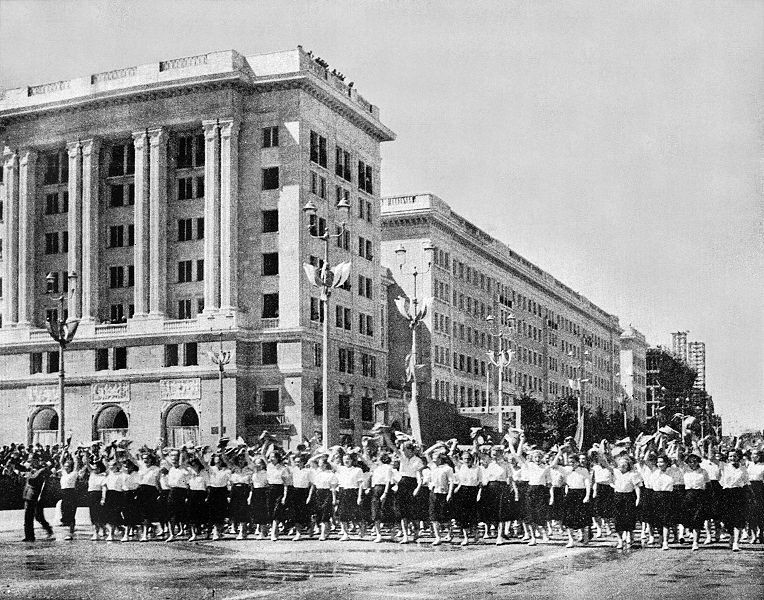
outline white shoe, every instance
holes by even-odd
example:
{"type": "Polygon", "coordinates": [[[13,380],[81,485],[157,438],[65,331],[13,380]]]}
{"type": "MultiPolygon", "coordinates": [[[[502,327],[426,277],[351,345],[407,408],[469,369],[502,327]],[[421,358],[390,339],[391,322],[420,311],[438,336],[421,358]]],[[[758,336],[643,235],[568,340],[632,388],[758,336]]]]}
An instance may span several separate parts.
{"type": "Polygon", "coordinates": [[[382,538],[383,539],[381,535],[376,535],[373,541],[376,543],[378,543],[382,542],[382,538]]]}
{"type": "Polygon", "coordinates": [[[661,550],[665,551],[669,550],[669,548],[668,543],[664,542],[662,545],[661,550]]]}
{"type": "Polygon", "coordinates": [[[192,534],[188,539],[189,542],[192,542],[196,540],[197,538],[195,534],[192,534]]]}
{"type": "Polygon", "coordinates": [[[567,548],[573,548],[575,545],[576,544],[572,541],[569,541],[566,545],[567,548]]]}
{"type": "Polygon", "coordinates": [[[739,552],[740,550],[739,544],[737,543],[733,543],[732,547],[732,551],[735,552],[739,552]]]}
{"type": "Polygon", "coordinates": [[[349,540],[349,536],[347,534],[343,534],[339,539],[339,541],[347,541],[349,540]]]}
{"type": "Polygon", "coordinates": [[[235,539],[238,540],[243,540],[244,538],[243,532],[239,532],[236,537],[235,539]]]}
{"type": "Polygon", "coordinates": [[[97,533],[93,533],[95,534],[92,534],[91,539],[93,541],[98,541],[99,537],[97,533]]]}
{"type": "Polygon", "coordinates": [[[699,546],[697,542],[694,542],[692,546],[692,551],[697,551],[699,550],[699,546]]]}
{"type": "Polygon", "coordinates": [[[430,544],[433,546],[437,546],[441,544],[442,542],[442,540],[438,538],[437,538],[430,544]]]}
{"type": "Polygon", "coordinates": [[[526,544],[529,546],[536,546],[537,544],[536,540],[537,539],[533,538],[526,544]]]}
{"type": "Polygon", "coordinates": [[[299,541],[301,538],[301,534],[298,532],[296,532],[293,538],[293,541],[299,541]]]}

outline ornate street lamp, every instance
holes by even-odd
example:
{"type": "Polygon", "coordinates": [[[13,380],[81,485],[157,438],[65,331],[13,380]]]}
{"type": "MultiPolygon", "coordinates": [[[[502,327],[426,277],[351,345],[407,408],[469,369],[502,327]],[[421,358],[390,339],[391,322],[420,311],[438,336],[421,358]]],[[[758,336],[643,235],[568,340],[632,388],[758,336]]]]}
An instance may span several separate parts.
{"type": "Polygon", "coordinates": [[[219,351],[209,351],[208,356],[212,362],[218,366],[219,376],[218,375],[219,385],[219,434],[222,438],[224,434],[224,392],[223,383],[225,366],[230,363],[231,357],[231,351],[223,351],[223,332],[219,333],[219,351]]]}
{"type": "MultiPolygon", "coordinates": [[[[65,442],[65,350],[68,344],[74,339],[80,320],[71,320],[67,321],[64,317],[65,303],[76,289],[77,275],[74,271],[67,275],[67,280],[61,294],[56,300],[59,304],[56,322],[46,320],[46,328],[51,337],[59,344],[59,368],[58,372],[59,386],[59,429],[58,433],[59,443],[63,446],[65,442]]],[[[46,276],[47,288],[46,293],[50,294],[54,293],[54,284],[56,280],[52,272],[46,276]]]]}
{"type": "MultiPolygon", "coordinates": [[[[303,208],[303,212],[315,223],[309,223],[309,234],[312,238],[322,240],[324,244],[324,252],[323,265],[315,266],[308,263],[303,264],[304,270],[312,285],[321,289],[321,307],[323,311],[322,350],[322,440],[324,447],[329,447],[329,386],[328,377],[329,359],[328,355],[329,341],[329,300],[332,289],[343,286],[350,275],[351,262],[345,262],[341,263],[330,269],[329,258],[330,241],[344,235],[346,228],[346,223],[343,218],[336,234],[330,234],[330,225],[328,221],[324,233],[320,231],[316,204],[310,198],[303,208]]],[[[336,207],[345,218],[349,213],[350,205],[344,198],[337,203],[336,207]]]]}
{"type": "MultiPolygon", "coordinates": [[[[395,304],[399,312],[409,323],[412,334],[412,340],[410,352],[406,357],[406,375],[407,381],[411,382],[411,400],[409,404],[409,412],[413,437],[420,444],[422,440],[419,416],[417,374],[417,328],[426,315],[431,298],[425,298],[420,301],[417,294],[417,277],[430,272],[432,264],[432,259],[434,248],[429,242],[424,242],[423,248],[427,265],[421,270],[413,264],[408,272],[413,278],[413,292],[411,300],[400,296],[395,299],[395,304]]],[[[406,262],[406,248],[401,244],[395,250],[400,272],[404,274],[404,266],[406,262]]]]}
{"type": "MultiPolygon", "coordinates": [[[[498,377],[498,424],[497,426],[500,438],[503,434],[503,376],[505,368],[511,364],[515,353],[511,348],[504,350],[502,341],[506,333],[495,324],[495,316],[489,315],[485,318],[489,325],[488,333],[491,338],[495,338],[499,340],[499,348],[497,353],[492,349],[487,352],[488,359],[491,364],[497,367],[498,377]]],[[[513,321],[516,319],[510,312],[509,319],[513,321]]],[[[487,391],[487,402],[490,391],[490,386],[487,391]]]]}

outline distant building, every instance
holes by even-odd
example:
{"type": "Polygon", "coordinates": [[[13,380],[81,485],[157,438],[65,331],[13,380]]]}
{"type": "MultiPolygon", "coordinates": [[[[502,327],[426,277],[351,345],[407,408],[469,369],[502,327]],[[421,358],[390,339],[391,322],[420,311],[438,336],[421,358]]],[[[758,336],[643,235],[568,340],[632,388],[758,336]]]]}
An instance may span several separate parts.
{"type": "Polygon", "coordinates": [[[688,361],[688,344],[687,340],[689,331],[679,331],[671,334],[672,336],[672,352],[681,360],[687,363],[688,361]]]}
{"type": "Polygon", "coordinates": [[[631,418],[637,417],[643,421],[647,418],[647,396],[646,389],[647,379],[646,352],[648,346],[644,335],[630,325],[621,335],[620,358],[620,376],[621,384],[630,400],[627,400],[627,411],[631,418]]]}
{"type": "Polygon", "coordinates": [[[688,343],[688,353],[687,362],[696,372],[696,379],[694,385],[696,389],[706,391],[706,348],[704,342],[696,341],[688,343]]]}

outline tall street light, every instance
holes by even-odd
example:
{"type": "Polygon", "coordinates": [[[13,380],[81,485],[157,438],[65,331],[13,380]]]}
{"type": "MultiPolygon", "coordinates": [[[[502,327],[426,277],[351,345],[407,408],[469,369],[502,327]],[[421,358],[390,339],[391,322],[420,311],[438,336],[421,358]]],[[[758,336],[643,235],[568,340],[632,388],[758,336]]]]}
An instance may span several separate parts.
{"type": "MultiPolygon", "coordinates": [[[[488,335],[492,338],[497,338],[499,342],[499,348],[497,353],[492,349],[487,352],[490,364],[497,366],[498,378],[498,399],[497,403],[498,409],[498,427],[499,436],[503,435],[503,376],[505,368],[511,364],[515,353],[511,348],[504,350],[502,341],[505,336],[505,331],[501,330],[495,323],[495,316],[489,315],[485,318],[489,325],[488,335]]],[[[510,314],[509,319],[514,320],[514,315],[510,314]]],[[[490,392],[490,386],[487,391],[487,397],[490,392]]]]}
{"type": "MultiPolygon", "coordinates": [[[[68,344],[74,339],[80,320],[71,320],[67,322],[64,317],[65,303],[75,290],[77,275],[74,271],[68,275],[61,294],[56,300],[58,305],[57,321],[46,320],[46,328],[51,337],[59,344],[59,368],[58,372],[59,386],[59,429],[58,433],[59,443],[63,446],[65,441],[65,350],[68,344]]],[[[53,293],[56,280],[52,272],[46,276],[47,288],[47,293],[53,293]]]]}
{"type": "Polygon", "coordinates": [[[303,212],[309,217],[309,234],[312,238],[322,240],[324,244],[324,251],[323,264],[318,266],[307,263],[303,264],[304,270],[311,284],[321,289],[321,295],[320,299],[323,319],[322,340],[322,438],[324,447],[329,447],[329,384],[328,379],[329,357],[329,300],[332,290],[345,284],[350,274],[351,263],[346,261],[330,269],[329,256],[330,241],[344,235],[346,228],[345,219],[349,213],[350,205],[344,198],[337,203],[336,207],[344,218],[337,227],[338,233],[330,234],[330,225],[328,221],[322,233],[317,213],[317,206],[310,198],[303,208],[303,212]]]}
{"type": "Polygon", "coordinates": [[[219,435],[222,437],[224,433],[224,389],[223,383],[225,366],[230,363],[231,357],[231,351],[223,351],[223,332],[219,333],[219,351],[209,351],[208,355],[211,361],[218,366],[219,376],[218,375],[219,385],[219,435]]]}
{"type": "MultiPolygon", "coordinates": [[[[400,296],[395,299],[395,304],[400,314],[408,321],[412,334],[411,352],[406,356],[406,369],[407,381],[411,381],[411,400],[409,404],[409,413],[411,422],[412,434],[418,443],[422,442],[418,403],[417,366],[417,328],[426,315],[430,298],[425,298],[420,301],[417,295],[417,277],[430,272],[432,264],[432,259],[434,248],[429,242],[425,242],[423,246],[427,267],[420,270],[416,264],[411,266],[409,273],[413,278],[413,292],[410,303],[409,298],[404,298],[400,296]]],[[[404,266],[406,262],[406,249],[401,243],[395,250],[400,272],[404,274],[404,266]]]]}
{"type": "MultiPolygon", "coordinates": [[[[584,433],[583,430],[584,424],[583,401],[585,398],[585,384],[591,380],[584,378],[585,372],[585,357],[590,356],[590,351],[585,349],[586,340],[583,335],[581,338],[581,355],[576,379],[568,379],[569,387],[576,392],[577,400],[577,417],[578,423],[575,436],[575,442],[579,449],[582,449],[584,433]]],[[[571,350],[567,355],[574,358],[575,353],[571,350]]]]}

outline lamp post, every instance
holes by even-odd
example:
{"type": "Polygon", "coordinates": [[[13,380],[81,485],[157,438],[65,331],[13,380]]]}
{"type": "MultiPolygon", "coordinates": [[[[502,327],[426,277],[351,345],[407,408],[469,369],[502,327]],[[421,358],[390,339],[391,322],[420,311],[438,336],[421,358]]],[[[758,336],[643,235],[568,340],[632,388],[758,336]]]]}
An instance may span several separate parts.
{"type": "MultiPolygon", "coordinates": [[[[410,303],[408,298],[399,297],[395,299],[396,307],[401,315],[408,320],[412,335],[412,340],[410,352],[406,359],[406,370],[407,380],[411,382],[411,400],[409,404],[409,412],[412,430],[412,434],[418,443],[422,442],[419,416],[418,397],[418,386],[416,369],[417,365],[417,328],[427,314],[429,298],[425,298],[420,301],[417,294],[417,279],[419,275],[423,275],[430,272],[432,264],[432,259],[434,248],[430,242],[424,242],[423,247],[427,266],[421,270],[417,265],[412,265],[408,273],[413,277],[413,292],[410,303]]],[[[406,262],[406,249],[401,243],[395,250],[400,272],[404,274],[404,266],[406,262]]]]}
{"type": "MultiPolygon", "coordinates": [[[[328,379],[329,317],[329,300],[332,289],[345,285],[350,273],[351,262],[342,262],[332,269],[329,263],[329,253],[330,241],[344,235],[347,226],[344,218],[338,226],[338,234],[329,234],[330,228],[328,220],[324,232],[320,230],[319,221],[317,217],[317,206],[310,198],[303,208],[303,212],[315,223],[309,223],[309,235],[324,242],[323,265],[317,266],[307,263],[303,264],[305,272],[312,285],[321,289],[321,307],[323,311],[322,336],[322,438],[324,447],[329,447],[329,384],[328,379]]],[[[343,198],[338,203],[336,207],[345,218],[348,214],[350,207],[349,203],[343,198]]]]}
{"type": "MultiPolygon", "coordinates": [[[[58,304],[57,321],[46,320],[46,329],[50,335],[59,345],[59,369],[58,373],[59,391],[59,422],[58,433],[59,443],[63,446],[65,442],[65,350],[68,344],[74,339],[79,323],[78,319],[67,321],[64,317],[65,303],[68,299],[67,296],[73,293],[76,285],[77,275],[74,271],[67,275],[65,287],[61,294],[56,300],[58,304]]],[[[46,276],[47,288],[47,293],[53,293],[56,279],[51,272],[46,276]]]]}
{"type": "Polygon", "coordinates": [[[223,332],[219,333],[219,351],[209,351],[208,355],[211,361],[218,366],[219,376],[218,375],[219,385],[219,435],[222,437],[224,433],[224,392],[223,383],[225,366],[230,363],[231,357],[231,351],[223,351],[223,332]]]}
{"type": "MultiPolygon", "coordinates": [[[[495,316],[489,315],[485,318],[489,325],[488,335],[492,338],[497,338],[499,341],[499,349],[497,353],[492,349],[487,352],[490,364],[497,366],[498,376],[498,424],[497,426],[500,437],[503,433],[503,377],[504,369],[512,362],[515,352],[510,348],[505,351],[502,347],[502,340],[505,335],[504,331],[495,326],[495,316]]],[[[509,319],[514,320],[514,315],[510,313],[509,319]]],[[[490,386],[487,391],[487,397],[490,392],[490,386]]]]}

